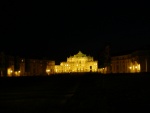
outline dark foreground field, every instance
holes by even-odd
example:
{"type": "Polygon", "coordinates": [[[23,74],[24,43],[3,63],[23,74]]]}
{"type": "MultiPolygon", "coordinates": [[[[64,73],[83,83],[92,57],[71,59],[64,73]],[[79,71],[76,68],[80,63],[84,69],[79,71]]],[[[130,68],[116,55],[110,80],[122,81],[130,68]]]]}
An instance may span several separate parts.
{"type": "Polygon", "coordinates": [[[0,113],[88,113],[86,112],[93,113],[134,113],[138,112],[145,113],[150,113],[150,73],[132,74],[107,74],[105,75],[93,73],[95,74],[88,73],[90,74],[83,74],[79,75],[75,74],[66,74],[49,76],[45,76],[37,77],[39,76],[31,77],[20,77],[4,78],[0,78],[0,113]]]}

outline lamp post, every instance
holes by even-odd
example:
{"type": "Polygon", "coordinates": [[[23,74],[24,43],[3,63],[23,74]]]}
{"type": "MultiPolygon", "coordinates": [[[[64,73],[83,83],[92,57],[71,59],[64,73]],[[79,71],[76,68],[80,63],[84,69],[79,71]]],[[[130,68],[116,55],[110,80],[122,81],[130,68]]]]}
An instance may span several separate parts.
{"type": "Polygon", "coordinates": [[[147,58],[145,58],[145,61],[146,71],[147,73],[147,58]]]}

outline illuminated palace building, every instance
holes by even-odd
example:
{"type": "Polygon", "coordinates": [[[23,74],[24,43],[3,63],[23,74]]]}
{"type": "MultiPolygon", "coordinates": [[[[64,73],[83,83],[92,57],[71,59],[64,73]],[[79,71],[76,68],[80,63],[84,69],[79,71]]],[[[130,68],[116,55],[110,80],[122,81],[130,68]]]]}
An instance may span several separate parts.
{"type": "Polygon", "coordinates": [[[60,65],[55,65],[55,72],[58,73],[78,72],[97,72],[98,68],[98,61],[94,61],[93,57],[89,56],[86,56],[86,54],[83,54],[80,50],[78,53],[73,56],[70,56],[69,59],[68,57],[66,62],[61,62],[60,65]]]}
{"type": "Polygon", "coordinates": [[[60,65],[55,65],[55,61],[46,59],[31,59],[33,58],[27,59],[23,58],[14,56],[6,55],[3,53],[0,54],[0,76],[9,76],[7,77],[16,76],[38,76],[49,75],[58,73],[62,73],[79,72],[96,72],[98,68],[98,61],[94,61],[92,56],[87,56],[80,51],[76,54],[77,55],[71,56],[68,59],[67,57],[67,62],[61,62],[60,65]]]}
{"type": "Polygon", "coordinates": [[[47,59],[29,59],[17,57],[6,55],[4,53],[0,53],[0,77],[5,76],[10,76],[8,77],[15,76],[37,76],[50,75],[58,73],[71,73],[76,72],[74,73],[86,72],[90,72],[109,73],[129,73],[146,72],[150,72],[150,52],[148,51],[136,51],[132,53],[128,54],[113,56],[111,56],[111,61],[110,59],[109,67],[108,65],[104,67],[99,68],[98,65],[98,61],[94,61],[93,57],[89,56],[88,56],[80,51],[78,53],[73,56],[70,56],[67,60],[66,62],[60,62],[60,65],[55,65],[55,61],[47,59]]]}
{"type": "Polygon", "coordinates": [[[111,67],[110,67],[106,67],[109,68],[108,74],[109,72],[114,73],[129,73],[144,72],[150,72],[150,52],[145,50],[141,50],[143,51],[136,51],[132,53],[128,54],[115,56],[111,57],[111,67]],[[111,68],[111,71],[110,69],[111,68]]]}
{"type": "Polygon", "coordinates": [[[51,70],[51,75],[54,71],[55,61],[53,61],[45,59],[34,59],[22,58],[18,56],[13,56],[7,55],[3,53],[0,53],[0,77],[6,76],[10,77],[15,76],[35,76],[46,75],[50,74],[50,72],[45,69],[49,68],[51,70]]]}

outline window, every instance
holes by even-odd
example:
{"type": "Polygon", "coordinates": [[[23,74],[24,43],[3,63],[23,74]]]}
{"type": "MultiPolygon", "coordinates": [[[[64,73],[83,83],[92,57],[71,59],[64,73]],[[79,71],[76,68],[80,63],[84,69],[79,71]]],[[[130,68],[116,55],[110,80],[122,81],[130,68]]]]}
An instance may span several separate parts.
{"type": "Polygon", "coordinates": [[[92,66],[90,66],[90,69],[92,69],[92,66]]]}

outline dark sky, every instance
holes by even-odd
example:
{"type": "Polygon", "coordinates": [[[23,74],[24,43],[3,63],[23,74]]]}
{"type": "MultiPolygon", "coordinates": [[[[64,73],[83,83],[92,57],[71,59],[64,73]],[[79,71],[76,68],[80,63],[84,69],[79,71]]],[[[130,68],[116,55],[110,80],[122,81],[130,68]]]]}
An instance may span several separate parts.
{"type": "Polygon", "coordinates": [[[143,7],[134,7],[136,6],[125,7],[108,6],[108,4],[103,5],[102,3],[96,2],[91,3],[89,2],[85,3],[79,2],[69,2],[71,3],[63,2],[58,2],[54,3],[46,2],[29,1],[23,2],[12,1],[10,2],[4,2],[2,5],[1,17],[0,28],[1,42],[0,46],[0,50],[9,54],[36,57],[47,57],[53,60],[60,61],[66,61],[67,57],[75,54],[80,50],[84,53],[92,56],[96,58],[100,54],[107,44],[109,44],[111,52],[114,53],[131,50],[132,49],[149,46],[150,28],[150,19],[149,8],[143,7]]]}

